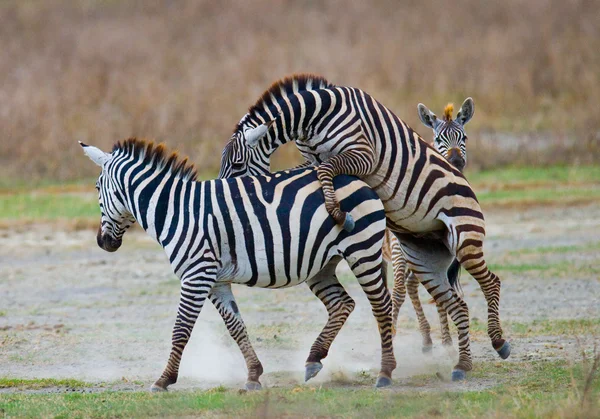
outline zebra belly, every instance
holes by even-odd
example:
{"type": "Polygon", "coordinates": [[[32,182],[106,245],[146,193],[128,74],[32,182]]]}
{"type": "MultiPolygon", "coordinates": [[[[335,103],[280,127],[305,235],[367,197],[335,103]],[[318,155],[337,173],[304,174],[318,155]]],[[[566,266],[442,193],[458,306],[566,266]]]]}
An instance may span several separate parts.
{"type": "MultiPolygon", "coordinates": [[[[312,247],[302,254],[296,253],[286,255],[282,247],[276,247],[272,253],[263,247],[256,247],[254,255],[250,255],[242,260],[238,259],[235,266],[228,261],[223,261],[225,266],[218,278],[218,282],[226,282],[262,288],[284,288],[298,285],[313,277],[333,258],[339,254],[337,246],[330,246],[325,242],[315,246],[316,257],[311,257],[312,247]]],[[[323,207],[324,216],[328,215],[323,207]]]]}
{"type": "Polygon", "coordinates": [[[378,195],[381,199],[385,210],[388,228],[397,232],[425,233],[438,231],[446,229],[446,225],[438,216],[439,208],[456,205],[451,198],[436,201],[435,205],[430,206],[433,197],[438,191],[434,188],[430,189],[424,196],[420,196],[420,188],[414,188],[409,196],[406,196],[407,184],[412,173],[408,172],[400,182],[398,189],[394,180],[400,177],[395,172],[386,183],[382,174],[375,173],[363,179],[378,195]]]}

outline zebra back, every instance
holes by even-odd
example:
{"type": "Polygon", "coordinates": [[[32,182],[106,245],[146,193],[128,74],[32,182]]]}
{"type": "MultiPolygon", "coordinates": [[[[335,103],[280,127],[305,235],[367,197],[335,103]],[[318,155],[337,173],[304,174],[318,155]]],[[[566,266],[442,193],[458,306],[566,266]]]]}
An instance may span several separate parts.
{"type": "Polygon", "coordinates": [[[261,143],[258,147],[252,149],[248,147],[243,133],[249,129],[259,126],[265,122],[275,119],[278,115],[274,110],[280,100],[303,91],[326,89],[335,86],[324,78],[315,74],[303,73],[286,77],[272,84],[249,109],[247,113],[236,125],[230,140],[226,145],[222,153],[221,164],[219,178],[226,178],[247,175],[256,175],[270,173],[270,155],[283,143],[277,141],[261,143]]]}

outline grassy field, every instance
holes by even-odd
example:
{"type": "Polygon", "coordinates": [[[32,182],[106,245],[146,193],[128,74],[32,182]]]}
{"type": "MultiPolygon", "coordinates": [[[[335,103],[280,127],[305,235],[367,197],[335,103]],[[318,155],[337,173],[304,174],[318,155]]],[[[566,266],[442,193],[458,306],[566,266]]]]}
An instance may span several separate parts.
{"type": "MultiPolygon", "coordinates": [[[[87,393],[88,385],[71,383],[67,394],[28,394],[16,393],[0,395],[0,411],[7,417],[178,417],[190,415],[203,415],[237,417],[321,417],[325,416],[346,417],[483,417],[590,417],[600,414],[600,379],[585,387],[590,373],[590,365],[571,365],[563,362],[490,363],[476,371],[477,375],[501,380],[507,376],[519,376],[525,371],[527,376],[489,390],[477,391],[438,393],[419,391],[419,377],[415,378],[414,390],[402,393],[355,388],[351,385],[333,385],[329,387],[298,386],[290,389],[273,389],[252,393],[219,387],[206,391],[189,391],[160,394],[145,392],[109,392],[87,393]]],[[[18,382],[0,379],[0,387],[13,387],[17,389],[40,388],[36,380],[18,382]]],[[[55,385],[60,386],[65,384],[59,381],[55,385]]]]}
{"type": "MultiPolygon", "coordinates": [[[[376,372],[371,368],[335,370],[340,361],[353,363],[370,340],[357,337],[369,329],[369,313],[355,293],[360,292],[354,279],[340,274],[340,280],[358,303],[340,343],[325,362],[330,377],[302,385],[278,358],[292,358],[320,328],[320,322],[306,321],[322,311],[312,295],[299,287],[278,293],[258,292],[242,287],[234,289],[251,337],[265,365],[272,368],[264,377],[265,391],[251,393],[243,391],[219,374],[214,385],[206,387],[206,378],[190,379],[190,366],[183,367],[182,380],[167,394],[151,394],[146,389],[164,361],[178,285],[157,246],[144,240],[140,232],[131,233],[122,251],[109,255],[99,252],[91,232],[74,230],[96,228],[99,214],[92,179],[66,184],[11,185],[0,188],[0,237],[7,242],[0,250],[0,257],[13,262],[0,268],[0,286],[8,291],[7,307],[0,310],[0,372],[0,417],[180,417],[184,416],[239,417],[514,417],[588,418],[600,416],[600,363],[594,344],[600,337],[600,313],[597,302],[600,273],[600,240],[595,236],[600,169],[593,166],[554,166],[541,169],[509,168],[467,173],[480,198],[491,228],[488,244],[490,265],[503,279],[503,329],[515,348],[508,361],[499,361],[486,342],[485,305],[478,286],[464,277],[465,298],[471,313],[471,335],[474,347],[474,368],[463,385],[445,382],[452,364],[442,358],[426,360],[420,352],[416,320],[406,306],[402,308],[399,326],[402,335],[394,340],[399,363],[393,388],[378,392],[372,387],[376,372]],[[118,365],[117,375],[104,379],[78,374],[96,366],[101,373],[118,365]],[[410,367],[421,362],[424,366],[412,373],[410,367]]],[[[224,330],[211,334],[220,354],[238,351],[224,330]]],[[[432,305],[424,305],[432,325],[436,344],[440,341],[432,305]]],[[[191,362],[202,365],[202,357],[191,362]]]]}
{"type": "MultiPolygon", "coordinates": [[[[600,166],[551,166],[546,168],[505,168],[467,173],[467,177],[472,184],[484,209],[492,207],[516,207],[536,204],[551,205],[555,204],[564,205],[575,203],[588,203],[600,200],[600,166]]],[[[99,213],[94,187],[95,179],[66,184],[48,183],[33,186],[24,184],[6,185],[0,188],[0,223],[8,224],[12,220],[23,222],[62,220],[77,226],[86,226],[87,221],[95,220],[99,213]]],[[[208,180],[213,174],[202,176],[208,180]]]]}

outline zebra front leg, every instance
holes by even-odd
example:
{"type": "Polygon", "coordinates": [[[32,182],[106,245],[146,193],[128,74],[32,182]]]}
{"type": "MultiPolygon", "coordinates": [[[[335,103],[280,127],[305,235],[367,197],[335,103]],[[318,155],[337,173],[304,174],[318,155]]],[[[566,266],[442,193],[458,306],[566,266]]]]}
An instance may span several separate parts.
{"type": "Polygon", "coordinates": [[[326,307],[328,314],[328,319],[325,326],[313,344],[305,365],[305,382],[317,375],[323,366],[321,362],[328,354],[329,348],[355,306],[355,302],[347,293],[335,275],[335,270],[338,261],[335,260],[328,263],[325,268],[314,277],[307,281],[311,291],[315,294],[326,307]]]}
{"type": "Polygon", "coordinates": [[[474,238],[474,234],[466,235],[465,233],[466,238],[462,238],[461,242],[458,247],[457,258],[460,263],[479,284],[487,303],[488,309],[488,335],[494,348],[502,359],[508,358],[511,352],[510,345],[503,337],[503,332],[500,323],[499,312],[499,308],[501,281],[498,277],[488,269],[484,258],[483,247],[483,235],[479,234],[474,238]]]}
{"type": "Polygon", "coordinates": [[[422,338],[422,353],[431,353],[433,345],[431,337],[431,327],[424,314],[424,311],[419,296],[418,291],[419,281],[415,275],[410,271],[408,277],[406,284],[406,287],[418,320],[419,328],[422,338]]]}
{"type": "Polygon", "coordinates": [[[406,298],[406,294],[407,290],[405,281],[407,265],[405,257],[398,240],[392,234],[388,234],[388,230],[386,230],[386,237],[391,248],[391,255],[393,270],[394,283],[392,293],[392,312],[393,336],[395,337],[397,329],[397,323],[400,309],[406,298]]]}
{"type": "Polygon", "coordinates": [[[342,226],[346,231],[351,232],[354,228],[355,223],[351,215],[341,210],[335,194],[335,190],[333,184],[333,178],[337,175],[341,174],[356,175],[358,176],[370,174],[373,169],[373,163],[374,159],[372,150],[369,148],[367,142],[367,146],[345,151],[330,158],[326,161],[318,166],[317,171],[317,175],[322,187],[325,199],[325,205],[327,210],[337,223],[342,226]]]}
{"type": "Polygon", "coordinates": [[[263,372],[263,367],[254,350],[248,337],[246,328],[240,313],[231,289],[231,284],[216,284],[209,295],[210,300],[217,309],[223,320],[232,338],[235,340],[243,355],[248,369],[248,377],[245,386],[246,390],[258,390],[262,388],[259,379],[263,372]]]}
{"type": "Polygon", "coordinates": [[[358,281],[366,295],[371,305],[373,314],[377,322],[380,335],[382,352],[381,369],[376,382],[376,387],[385,387],[391,385],[391,376],[393,371],[396,367],[396,362],[393,350],[392,321],[392,305],[389,291],[383,281],[381,273],[381,259],[374,261],[369,257],[356,258],[352,257],[347,257],[346,259],[358,281]]]}
{"type": "MultiPolygon", "coordinates": [[[[205,271],[205,276],[197,276],[183,280],[181,286],[180,299],[176,321],[172,333],[172,348],[167,365],[161,376],[151,387],[151,391],[166,391],[169,385],[176,383],[182,354],[189,339],[196,321],[201,311],[207,296],[214,284],[215,280],[215,276],[205,271]]],[[[212,267],[211,272],[217,270],[212,267]]]]}

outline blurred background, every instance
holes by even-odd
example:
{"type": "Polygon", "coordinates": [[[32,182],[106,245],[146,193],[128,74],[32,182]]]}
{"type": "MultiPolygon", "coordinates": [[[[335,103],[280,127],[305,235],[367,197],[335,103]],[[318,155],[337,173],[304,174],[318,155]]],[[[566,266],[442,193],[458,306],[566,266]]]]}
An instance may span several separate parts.
{"type": "MultiPolygon", "coordinates": [[[[475,116],[468,125],[469,171],[508,165],[588,164],[600,161],[600,2],[592,0],[511,0],[495,2],[464,0],[442,3],[432,0],[380,1],[216,1],[6,0],[0,1],[0,184],[66,181],[98,175],[95,167],[82,157],[77,139],[108,149],[115,141],[131,136],[150,137],[164,142],[193,158],[204,178],[216,176],[221,151],[239,118],[273,81],[295,72],[315,72],[337,84],[358,87],[370,93],[430,141],[433,134],[417,119],[416,104],[422,102],[439,115],[447,102],[454,102],[456,111],[467,95],[475,98],[475,116]]],[[[276,155],[275,168],[284,168],[300,161],[295,148],[287,147],[276,155]]]]}

